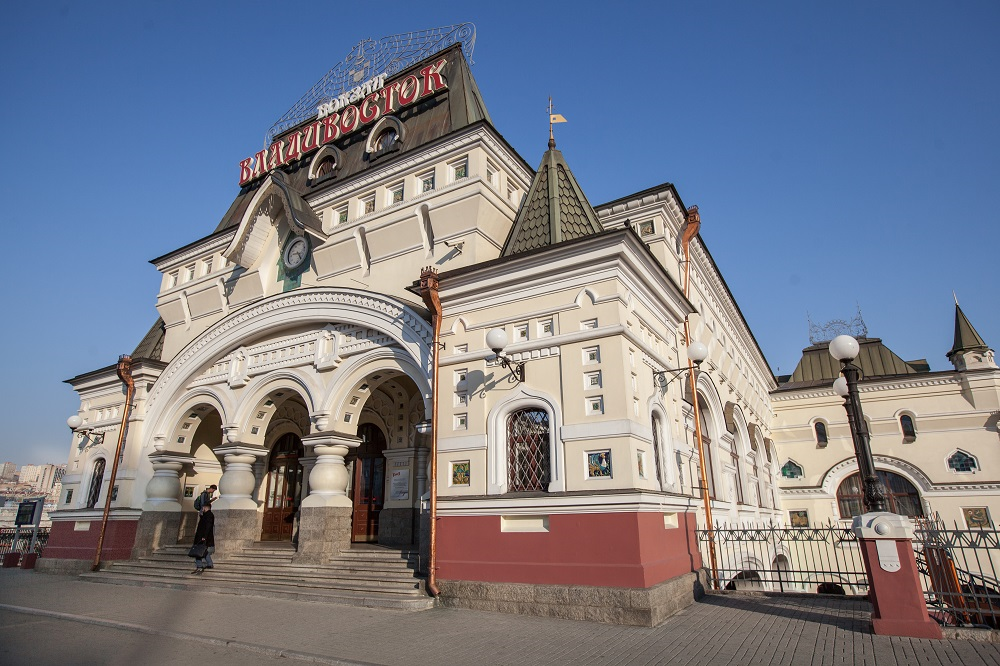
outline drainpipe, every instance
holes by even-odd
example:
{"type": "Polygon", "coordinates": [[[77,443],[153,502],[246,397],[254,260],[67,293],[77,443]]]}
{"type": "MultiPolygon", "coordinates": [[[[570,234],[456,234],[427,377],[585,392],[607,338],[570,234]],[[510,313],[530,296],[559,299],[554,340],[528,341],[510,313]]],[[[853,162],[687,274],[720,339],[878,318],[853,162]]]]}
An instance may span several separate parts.
{"type": "Polygon", "coordinates": [[[117,375],[126,386],[126,397],[116,450],[113,461],[99,535],[91,571],[99,571],[103,546],[111,505],[118,467],[122,454],[122,450],[126,437],[128,424],[135,388],[134,381],[131,375],[131,369],[132,361],[130,355],[120,355],[117,366],[117,375]]]}
{"type": "MultiPolygon", "coordinates": [[[[696,381],[696,371],[693,362],[688,360],[693,406],[693,416],[695,424],[695,436],[699,459],[699,467],[708,535],[709,554],[712,573],[712,584],[714,589],[719,590],[717,559],[711,503],[701,427],[700,410],[696,381]]],[[[690,242],[700,231],[700,216],[697,206],[691,206],[687,211],[687,218],[682,237],[682,244],[685,266],[684,291],[685,298],[690,299],[690,242]]],[[[685,318],[684,326],[685,344],[690,347],[692,341],[689,318],[685,318]]]]}
{"type": "Polygon", "coordinates": [[[428,267],[422,270],[420,278],[420,292],[425,305],[431,310],[433,325],[432,398],[430,466],[430,491],[429,500],[430,540],[427,591],[434,597],[439,596],[440,591],[436,583],[437,555],[437,532],[436,528],[437,512],[437,455],[438,433],[438,387],[440,336],[442,310],[438,291],[439,287],[439,278],[436,269],[428,267]]]}

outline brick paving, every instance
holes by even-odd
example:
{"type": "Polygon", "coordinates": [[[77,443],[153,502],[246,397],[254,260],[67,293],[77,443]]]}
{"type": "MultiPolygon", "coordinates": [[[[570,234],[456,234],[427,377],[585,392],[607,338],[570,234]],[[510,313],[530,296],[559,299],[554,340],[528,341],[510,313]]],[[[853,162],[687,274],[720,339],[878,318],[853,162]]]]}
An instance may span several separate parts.
{"type": "MultiPolygon", "coordinates": [[[[391,611],[273,599],[156,588],[139,588],[91,583],[70,577],[3,569],[0,575],[0,617],[45,620],[79,641],[81,623],[111,641],[124,640],[122,632],[145,634],[152,643],[177,646],[177,655],[187,652],[192,644],[203,644],[213,655],[213,663],[240,663],[243,654],[257,653],[264,661],[279,658],[323,663],[410,664],[581,664],[620,665],[675,664],[682,666],[709,664],[814,664],[818,666],[845,664],[951,664],[1000,666],[1000,644],[962,640],[935,641],[874,636],[867,627],[870,608],[867,602],[837,598],[797,597],[759,597],[711,595],[653,629],[445,608],[416,612],[391,611]]],[[[0,645],[16,638],[19,624],[5,621],[0,628],[0,645]]],[[[160,663],[169,663],[176,655],[159,653],[160,663]]],[[[18,664],[18,655],[7,652],[3,656],[18,664]]]]}

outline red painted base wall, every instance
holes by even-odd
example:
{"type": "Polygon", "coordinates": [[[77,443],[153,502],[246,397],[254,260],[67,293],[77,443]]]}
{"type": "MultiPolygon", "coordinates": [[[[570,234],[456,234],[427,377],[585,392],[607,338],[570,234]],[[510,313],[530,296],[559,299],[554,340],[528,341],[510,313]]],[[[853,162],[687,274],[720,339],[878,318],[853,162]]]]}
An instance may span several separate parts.
{"type": "MultiPolygon", "coordinates": [[[[53,522],[48,541],[42,553],[43,558],[93,560],[100,530],[100,520],[92,520],[88,531],[76,531],[74,521],[65,521],[53,522]]],[[[102,560],[118,560],[129,559],[134,545],[138,520],[113,520],[108,522],[103,547],[102,560]]]]}
{"type": "Polygon", "coordinates": [[[541,584],[645,588],[698,569],[702,566],[695,535],[695,514],[678,513],[678,528],[664,528],[664,518],[662,513],[592,513],[549,516],[549,532],[501,532],[500,516],[442,517],[438,521],[437,550],[438,577],[442,579],[541,584]]]}

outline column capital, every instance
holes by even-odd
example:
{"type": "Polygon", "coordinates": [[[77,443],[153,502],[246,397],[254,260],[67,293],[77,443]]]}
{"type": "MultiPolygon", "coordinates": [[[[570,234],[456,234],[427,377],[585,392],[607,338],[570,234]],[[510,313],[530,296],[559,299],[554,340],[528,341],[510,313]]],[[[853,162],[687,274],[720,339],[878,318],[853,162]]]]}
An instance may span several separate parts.
{"type": "Polygon", "coordinates": [[[214,448],[215,455],[230,456],[253,456],[259,458],[266,457],[270,451],[266,448],[261,446],[238,443],[214,448]]]}
{"type": "Polygon", "coordinates": [[[343,446],[352,449],[359,447],[362,442],[356,435],[352,435],[335,432],[326,432],[308,435],[301,438],[304,447],[327,446],[343,446]]]}

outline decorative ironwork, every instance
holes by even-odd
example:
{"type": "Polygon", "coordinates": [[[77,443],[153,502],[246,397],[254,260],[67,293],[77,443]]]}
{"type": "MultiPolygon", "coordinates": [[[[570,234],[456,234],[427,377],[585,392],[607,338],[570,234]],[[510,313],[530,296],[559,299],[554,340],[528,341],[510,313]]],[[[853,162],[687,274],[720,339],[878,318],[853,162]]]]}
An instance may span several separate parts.
{"type": "Polygon", "coordinates": [[[697,537],[705,559],[710,545],[714,545],[718,559],[718,588],[732,590],[757,590],[779,592],[819,593],[862,595],[867,593],[868,584],[862,556],[854,533],[850,527],[834,525],[802,528],[787,528],[770,525],[698,530],[697,537]]]}
{"type": "Polygon", "coordinates": [[[810,343],[814,345],[829,342],[839,335],[845,334],[856,338],[868,336],[868,330],[858,305],[856,316],[848,319],[834,319],[824,323],[814,323],[807,313],[807,318],[810,343]]]}
{"type": "Polygon", "coordinates": [[[362,40],[353,48],[342,62],[338,63],[315,84],[268,130],[265,139],[265,147],[271,144],[276,136],[317,114],[317,107],[334,99],[366,81],[383,73],[390,77],[422,59],[457,43],[461,43],[463,52],[471,66],[475,41],[475,26],[471,23],[463,23],[428,30],[385,36],[379,39],[367,38],[362,40]]]}
{"type": "MultiPolygon", "coordinates": [[[[31,528],[22,528],[18,530],[14,528],[0,528],[0,554],[4,554],[14,552],[18,552],[23,554],[28,552],[32,541],[33,531],[31,528]]],[[[47,542],[50,532],[50,528],[39,528],[35,540],[35,547],[33,552],[37,554],[41,554],[47,542]]]]}
{"type": "Polygon", "coordinates": [[[550,435],[548,414],[544,410],[534,409],[524,409],[512,413],[507,419],[508,472],[509,490],[513,492],[520,491],[546,491],[550,480],[550,435]]]}
{"type": "Polygon", "coordinates": [[[930,615],[939,622],[948,624],[975,625],[1000,629],[1000,582],[998,574],[1000,563],[1000,532],[994,529],[956,529],[946,529],[941,521],[919,521],[913,540],[918,569],[930,615]]]}

